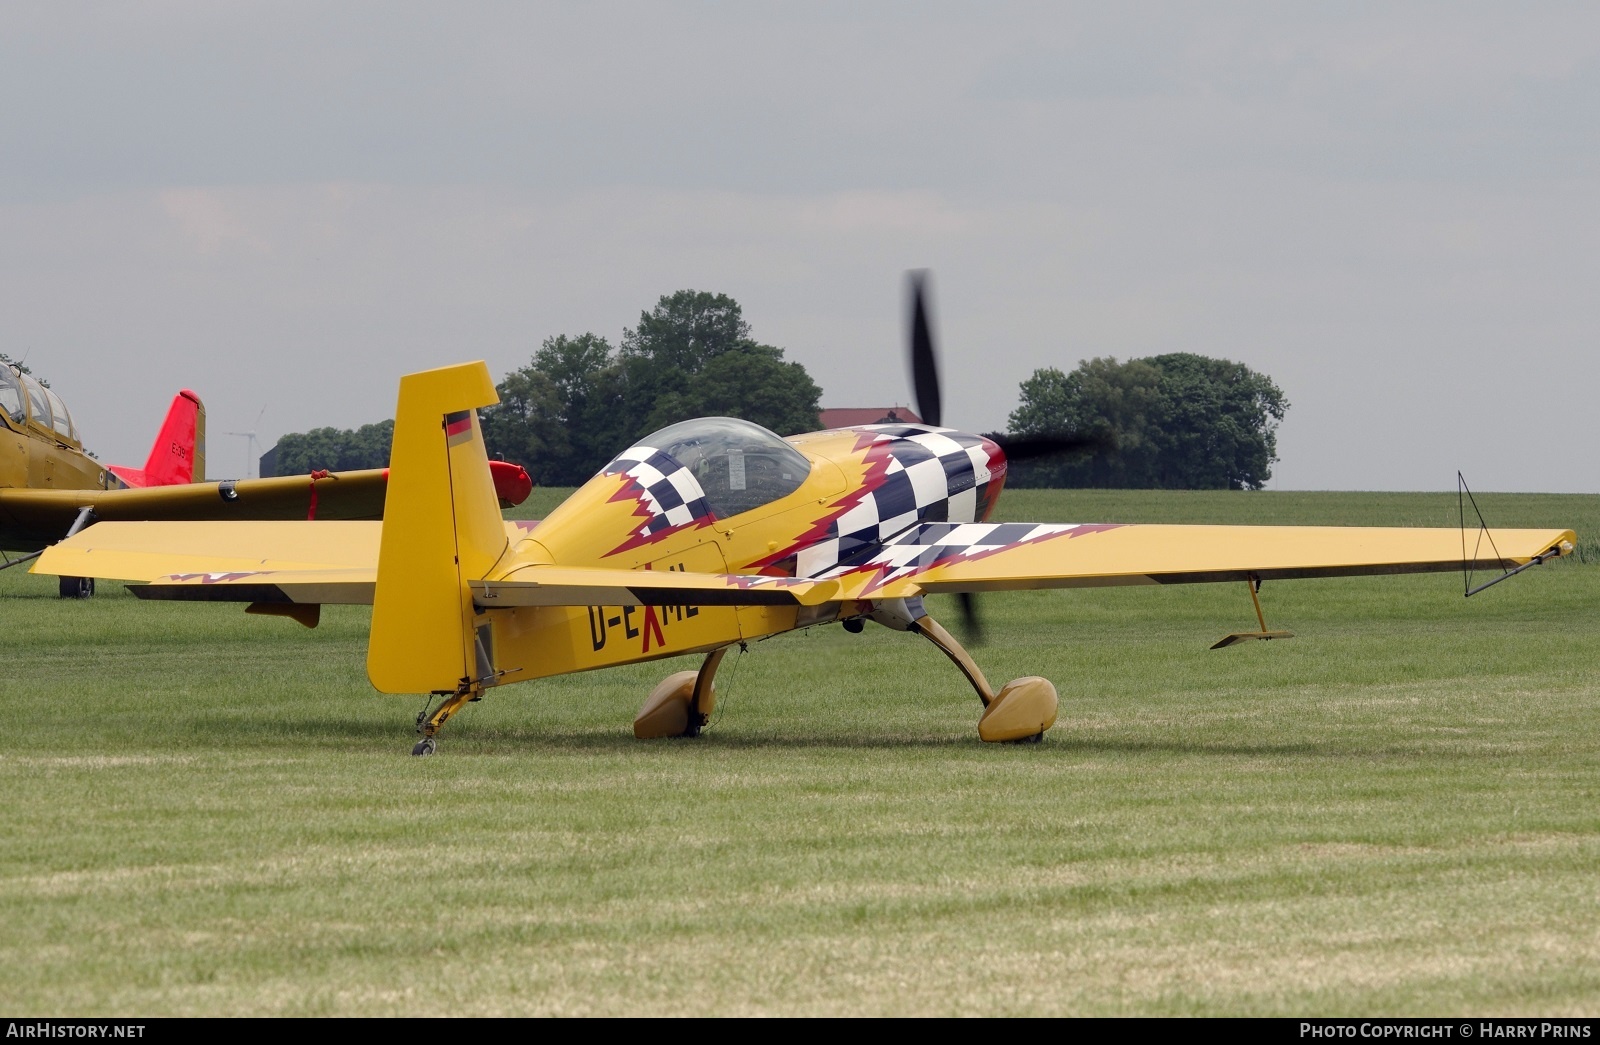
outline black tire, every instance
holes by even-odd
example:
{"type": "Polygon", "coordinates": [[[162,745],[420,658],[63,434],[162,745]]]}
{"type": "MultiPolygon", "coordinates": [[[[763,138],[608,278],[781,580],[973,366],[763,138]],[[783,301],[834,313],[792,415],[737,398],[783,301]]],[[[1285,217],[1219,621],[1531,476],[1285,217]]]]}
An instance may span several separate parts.
{"type": "Polygon", "coordinates": [[[85,599],[90,597],[94,594],[95,586],[93,578],[61,576],[59,580],[59,594],[62,599],[85,599]]]}

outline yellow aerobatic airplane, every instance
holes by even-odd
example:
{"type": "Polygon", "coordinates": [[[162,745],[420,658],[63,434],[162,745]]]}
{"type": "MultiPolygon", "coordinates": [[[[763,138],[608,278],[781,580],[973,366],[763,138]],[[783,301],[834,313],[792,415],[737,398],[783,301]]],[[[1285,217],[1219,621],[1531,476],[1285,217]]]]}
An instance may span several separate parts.
{"type": "MultiPolygon", "coordinates": [[[[963,647],[923,610],[922,595],[1020,589],[1369,575],[1536,563],[1571,551],[1574,535],[1568,530],[1495,531],[1498,555],[1467,553],[1455,529],[986,523],[1005,480],[1006,451],[989,439],[927,424],[870,425],[783,438],[746,421],[723,417],[685,421],[639,439],[541,522],[504,522],[490,474],[476,410],[498,401],[487,366],[476,361],[405,376],[400,385],[384,522],[102,523],[50,548],[35,568],[39,572],[144,581],[131,589],[142,598],[244,602],[249,612],[282,615],[314,627],[323,603],[373,606],[366,669],[373,685],[383,693],[432,693],[439,699],[419,716],[415,754],[432,754],[437,731],[458,709],[496,686],[578,671],[693,654],[704,656],[699,669],[672,674],[649,695],[633,726],[639,738],[697,734],[714,705],[713,678],[726,651],[736,644],[835,621],[858,631],[867,619],[928,638],[962,670],[985,706],[977,726],[983,741],[1037,741],[1057,718],[1057,693],[1043,677],[1019,678],[995,690],[963,647]]],[[[920,413],[937,418],[937,389],[920,292],[915,297],[913,340],[920,413]]]]}

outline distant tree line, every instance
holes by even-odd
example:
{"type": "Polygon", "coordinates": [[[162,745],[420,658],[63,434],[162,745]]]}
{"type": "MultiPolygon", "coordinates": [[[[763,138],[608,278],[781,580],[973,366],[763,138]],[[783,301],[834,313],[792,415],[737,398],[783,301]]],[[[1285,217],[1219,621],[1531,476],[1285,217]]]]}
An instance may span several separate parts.
{"type": "Polygon", "coordinates": [[[1236,362],[1188,353],[1171,353],[1121,362],[1109,357],[1085,360],[1069,374],[1052,367],[1038,370],[1021,385],[1020,405],[1008,418],[1012,436],[1079,435],[1100,440],[1101,448],[1092,453],[1015,464],[1007,484],[1019,487],[1074,487],[1259,490],[1269,479],[1276,459],[1276,430],[1289,405],[1282,391],[1266,376],[1236,362]]]}
{"type": "Polygon", "coordinates": [[[278,475],[301,475],[317,470],[348,470],[387,467],[393,438],[394,420],[386,420],[351,430],[328,427],[283,436],[276,445],[272,471],[278,475]]]}
{"type": "MultiPolygon", "coordinates": [[[[782,349],[755,341],[736,301],[726,295],[686,290],[661,297],[654,308],[641,314],[637,327],[625,329],[617,346],[595,333],[548,337],[527,364],[509,374],[496,386],[501,402],[480,412],[488,455],[523,465],[539,484],[550,486],[581,485],[630,443],[662,427],[698,416],[737,416],[787,436],[817,428],[821,390],[800,363],[785,361],[782,349]]],[[[274,471],[281,476],[318,470],[387,466],[393,434],[392,419],[353,430],[326,428],[283,436],[277,445],[274,471]]]]}
{"type": "MultiPolygon", "coordinates": [[[[686,290],[661,297],[615,345],[594,332],[548,337],[525,365],[509,373],[497,386],[501,402],[480,413],[488,454],[520,464],[543,486],[570,486],[584,483],[619,451],[654,430],[697,416],[739,416],[787,436],[818,426],[820,390],[800,363],[786,361],[782,349],[755,341],[737,303],[726,295],[686,290]]],[[[1188,353],[1172,353],[1122,361],[1108,357],[1085,360],[1068,374],[1054,367],[1036,370],[1020,387],[1020,406],[1009,416],[1010,436],[1089,436],[1100,445],[1094,453],[1013,462],[1008,486],[1260,490],[1277,459],[1276,430],[1290,404],[1272,380],[1240,363],[1188,353]]],[[[386,466],[394,422],[385,421],[352,430],[326,428],[284,436],[277,446],[274,471],[279,475],[386,466]]]]}

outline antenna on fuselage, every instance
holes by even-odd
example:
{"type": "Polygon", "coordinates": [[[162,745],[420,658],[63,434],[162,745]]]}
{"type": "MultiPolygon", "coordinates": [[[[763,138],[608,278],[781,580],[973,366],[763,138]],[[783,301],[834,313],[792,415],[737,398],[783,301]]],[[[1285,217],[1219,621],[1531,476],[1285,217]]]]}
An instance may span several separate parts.
{"type": "Polygon", "coordinates": [[[266,408],[264,404],[255,422],[249,431],[241,432],[228,432],[224,434],[246,438],[247,442],[247,459],[246,478],[254,478],[258,460],[256,451],[257,445],[257,430],[266,408]]]}

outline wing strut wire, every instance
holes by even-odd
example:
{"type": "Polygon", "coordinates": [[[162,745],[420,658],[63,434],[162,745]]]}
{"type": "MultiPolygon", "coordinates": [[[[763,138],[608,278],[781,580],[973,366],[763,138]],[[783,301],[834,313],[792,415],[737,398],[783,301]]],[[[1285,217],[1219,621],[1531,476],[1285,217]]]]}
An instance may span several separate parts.
{"type": "Polygon", "coordinates": [[[38,550],[13,559],[8,556],[4,556],[5,560],[3,565],[0,565],[0,570],[6,569],[29,562],[41,556],[45,550],[38,550]]]}
{"type": "Polygon", "coordinates": [[[1491,532],[1461,472],[1458,469],[1458,508],[1462,544],[1464,591],[1464,597],[1469,597],[1522,572],[1531,567],[1539,565],[1561,554],[1560,548],[1553,548],[1514,568],[1506,569],[1506,559],[1499,553],[1491,532]],[[1478,553],[1486,536],[1491,546],[1491,550],[1501,566],[1502,574],[1474,587],[1472,583],[1473,570],[1471,564],[1478,560],[1478,553]],[[1465,507],[1469,502],[1480,522],[1472,554],[1469,560],[1466,546],[1465,507]]]}
{"type": "Polygon", "coordinates": [[[717,700],[711,719],[701,727],[702,734],[718,723],[732,695],[739,668],[744,656],[748,651],[749,647],[746,641],[740,640],[737,644],[739,648],[739,656],[735,658],[724,692],[717,700]]]}
{"type": "Polygon", "coordinates": [[[1499,553],[1489,529],[1462,474],[1458,469],[1458,513],[1462,547],[1462,558],[1464,589],[1464,597],[1468,597],[1512,574],[1505,569],[1505,560],[1499,553]],[[1474,589],[1471,584],[1473,571],[1471,564],[1478,560],[1478,553],[1486,536],[1496,559],[1501,563],[1502,576],[1474,589]],[[1471,557],[1468,556],[1466,544],[1465,507],[1467,503],[1471,504],[1477,517],[1479,524],[1471,557]]]}

